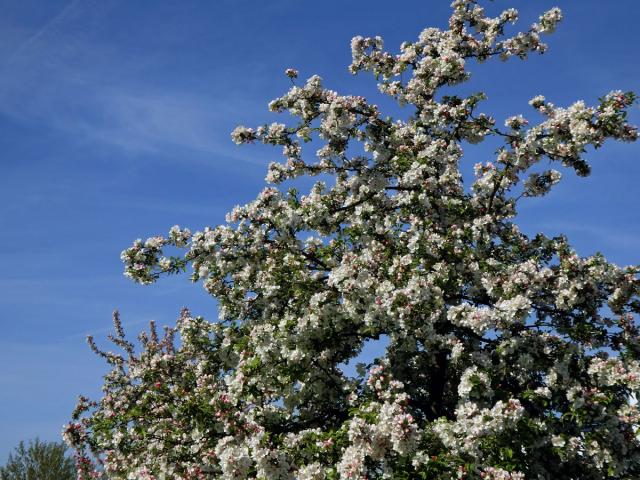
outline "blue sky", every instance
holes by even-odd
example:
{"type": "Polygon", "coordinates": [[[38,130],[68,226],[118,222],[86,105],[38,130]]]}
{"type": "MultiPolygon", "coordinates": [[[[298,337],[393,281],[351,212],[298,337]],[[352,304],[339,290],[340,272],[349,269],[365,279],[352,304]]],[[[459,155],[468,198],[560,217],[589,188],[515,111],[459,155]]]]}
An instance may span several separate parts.
{"type": "MultiPolygon", "coordinates": [[[[0,200],[0,325],[0,462],[19,440],[37,436],[56,441],[79,393],[97,396],[103,368],[83,340],[91,332],[100,340],[109,332],[112,309],[119,308],[128,331],[135,334],[149,319],[171,325],[183,304],[205,317],[216,318],[215,302],[185,276],[166,279],[151,287],[138,287],[123,277],[119,253],[136,238],[165,232],[177,222],[194,230],[223,222],[225,212],[236,204],[250,201],[262,188],[266,165],[280,156],[278,150],[234,146],[228,134],[238,123],[251,126],[280,119],[266,110],[267,103],[290,86],[283,69],[295,66],[304,78],[317,73],[323,77],[327,86],[340,92],[376,98],[374,82],[366,76],[351,77],[346,68],[350,61],[349,41],[353,35],[382,35],[390,49],[416,37],[425,26],[445,26],[449,2],[442,0],[393,2],[374,0],[304,2],[289,0],[252,1],[50,0],[0,1],[0,200]]],[[[490,10],[516,6],[526,26],[543,10],[558,4],[566,19],[549,41],[549,52],[530,61],[490,62],[476,68],[469,89],[489,93],[484,109],[499,120],[516,113],[530,114],[527,100],[540,93],[559,106],[581,98],[591,103],[611,89],[640,91],[637,33],[640,3],[635,0],[599,1],[487,1],[490,10]]],[[[640,231],[638,144],[609,144],[588,156],[593,162],[593,176],[582,180],[570,174],[550,196],[523,205],[521,223],[526,232],[566,233],[583,256],[599,250],[618,264],[640,263],[637,245],[640,231]]],[[[467,158],[468,165],[488,158],[481,148],[467,158]]],[[[640,124],[640,112],[636,106],[631,117],[640,124]]]]}

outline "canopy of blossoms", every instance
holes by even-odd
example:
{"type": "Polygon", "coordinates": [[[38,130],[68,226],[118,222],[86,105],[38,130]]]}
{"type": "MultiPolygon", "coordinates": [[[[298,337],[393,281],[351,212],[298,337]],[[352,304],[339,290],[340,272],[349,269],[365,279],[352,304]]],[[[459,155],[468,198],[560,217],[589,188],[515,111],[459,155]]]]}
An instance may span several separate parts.
{"type": "Polygon", "coordinates": [[[538,95],[529,102],[537,124],[517,114],[502,124],[480,111],[483,94],[464,96],[441,93],[469,79],[468,64],[545,52],[541,37],[554,31],[562,13],[554,7],[527,30],[509,37],[503,30],[519,16],[512,8],[491,19],[474,0],[455,0],[447,31],[429,27],[396,54],[386,51],[381,38],[353,38],[351,73],[371,72],[382,92],[406,107],[407,118],[391,119],[363,97],[344,96],[325,88],[317,75],[296,86],[297,71],[286,70],[295,86],[268,106],[274,112],[288,112],[296,121],[233,130],[235,143],[260,143],[281,146],[285,161],[269,165],[266,187],[253,202],[229,212],[226,224],[194,233],[176,226],[166,235],[137,241],[122,254],[127,276],[144,285],[192,267],[193,276],[219,303],[219,321],[211,322],[183,310],[175,328],[141,334],[139,349],[126,339],[117,315],[112,340],[122,353],[103,352],[90,340],[93,349],[111,364],[99,402],[82,398],[63,436],[77,450],[82,479],[97,477],[96,463],[113,479],[452,479],[640,479],[639,409],[628,400],[640,390],[640,346],[635,314],[640,311],[638,267],[618,267],[601,256],[579,257],[564,237],[526,236],[514,223],[520,199],[545,195],[562,177],[547,164],[567,167],[583,177],[591,171],[584,152],[609,140],[635,141],[639,132],[626,122],[626,109],[635,102],[635,94],[612,91],[591,107],[580,101],[563,108],[538,95]],[[489,138],[502,143],[493,159],[476,164],[473,185],[462,185],[463,149],[489,138]],[[358,356],[367,340],[388,339],[388,346],[372,364],[358,366],[358,374],[348,375],[340,367],[358,356]],[[281,187],[304,176],[318,180],[304,193],[281,187]],[[320,143],[315,155],[308,155],[307,142],[320,143]],[[186,252],[172,257],[165,252],[176,246],[186,252]]]}

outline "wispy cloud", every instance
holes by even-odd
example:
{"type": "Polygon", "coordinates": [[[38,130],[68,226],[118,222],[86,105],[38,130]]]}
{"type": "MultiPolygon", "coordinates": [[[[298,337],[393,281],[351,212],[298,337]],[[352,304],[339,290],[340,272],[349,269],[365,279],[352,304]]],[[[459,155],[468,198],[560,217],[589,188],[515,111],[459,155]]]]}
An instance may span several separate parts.
{"type": "Polygon", "coordinates": [[[229,135],[231,118],[234,111],[250,107],[241,98],[189,91],[183,86],[158,83],[151,72],[163,63],[162,55],[152,55],[141,61],[139,57],[120,50],[90,30],[100,16],[108,16],[110,1],[99,3],[90,0],[74,0],[37,31],[33,32],[11,52],[6,52],[4,59],[0,58],[0,113],[23,122],[44,126],[67,135],[74,144],[96,144],[116,148],[128,154],[148,153],[161,154],[170,149],[180,149],[220,156],[258,165],[265,165],[233,147],[229,135]]]}
{"type": "Polygon", "coordinates": [[[60,25],[75,11],[81,0],[72,0],[61,9],[59,13],[54,16],[41,27],[32,34],[14,50],[12,54],[8,58],[6,62],[7,64],[11,65],[15,59],[20,58],[24,52],[28,51],[33,46],[38,44],[42,38],[47,36],[51,32],[59,25],[60,25]]]}

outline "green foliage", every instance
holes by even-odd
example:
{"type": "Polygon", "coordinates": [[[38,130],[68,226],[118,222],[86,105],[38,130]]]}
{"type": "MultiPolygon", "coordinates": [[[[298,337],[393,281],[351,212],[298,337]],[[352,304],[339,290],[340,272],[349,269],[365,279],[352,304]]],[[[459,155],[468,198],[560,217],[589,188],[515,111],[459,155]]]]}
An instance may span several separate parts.
{"type": "Polygon", "coordinates": [[[22,440],[9,457],[5,466],[0,468],[0,480],[74,480],[77,474],[73,460],[66,455],[67,447],[61,442],[44,442],[37,439],[29,442],[28,447],[22,440]]]}

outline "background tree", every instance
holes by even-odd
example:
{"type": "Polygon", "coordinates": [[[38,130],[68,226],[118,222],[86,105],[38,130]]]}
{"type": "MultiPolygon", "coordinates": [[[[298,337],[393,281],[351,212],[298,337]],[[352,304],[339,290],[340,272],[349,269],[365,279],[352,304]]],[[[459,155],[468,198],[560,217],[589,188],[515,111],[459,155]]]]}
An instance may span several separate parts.
{"type": "Polygon", "coordinates": [[[469,79],[467,63],[526,56],[547,49],[539,36],[552,32],[562,17],[558,8],[546,12],[527,31],[509,36],[505,30],[519,15],[511,8],[492,18],[473,0],[455,0],[448,30],[426,28],[415,42],[403,42],[397,55],[385,51],[382,38],[353,38],[351,73],[370,72],[378,79],[380,91],[406,107],[404,119],[391,119],[361,96],[338,96],[315,75],[297,87],[295,69],[285,71],[295,86],[268,106],[275,112],[288,112],[296,123],[236,128],[231,137],[238,143],[261,142],[282,147],[286,162],[270,164],[266,187],[255,201],[231,211],[224,225],[194,233],[174,226],[168,235],[139,240],[121,254],[129,277],[144,284],[192,266],[193,275],[219,303],[219,322],[212,323],[183,311],[176,328],[142,334],[140,354],[126,338],[116,314],[113,341],[124,353],[103,352],[90,340],[91,347],[112,365],[99,403],[82,398],[64,437],[80,452],[85,474],[90,475],[89,453],[99,456],[112,478],[274,478],[327,479],[403,478],[568,479],[636,478],[640,475],[639,410],[627,400],[640,389],[640,352],[635,315],[640,311],[638,267],[619,268],[600,255],[580,258],[565,237],[527,236],[513,223],[522,200],[547,194],[561,178],[561,170],[548,169],[543,162],[585,177],[591,170],[583,154],[610,139],[636,141],[638,131],[626,122],[626,111],[636,98],[633,93],[610,92],[593,108],[580,101],[563,109],[540,96],[531,99],[534,119],[512,116],[500,128],[492,117],[478,111],[484,94],[460,96],[451,88],[469,79]],[[494,160],[475,163],[475,180],[465,186],[463,150],[488,138],[499,145],[494,160]],[[359,365],[356,376],[346,375],[341,366],[357,357],[366,341],[387,339],[386,351],[370,365],[359,365]],[[303,196],[303,176],[320,177],[303,196]],[[185,256],[164,255],[170,247],[187,248],[185,256]],[[321,148],[309,153],[306,142],[322,142],[321,148]]]}
{"type": "Polygon", "coordinates": [[[66,455],[67,449],[65,443],[43,442],[36,439],[29,442],[27,447],[22,441],[10,455],[5,466],[0,468],[0,480],[75,480],[77,475],[73,460],[66,455]]]}

